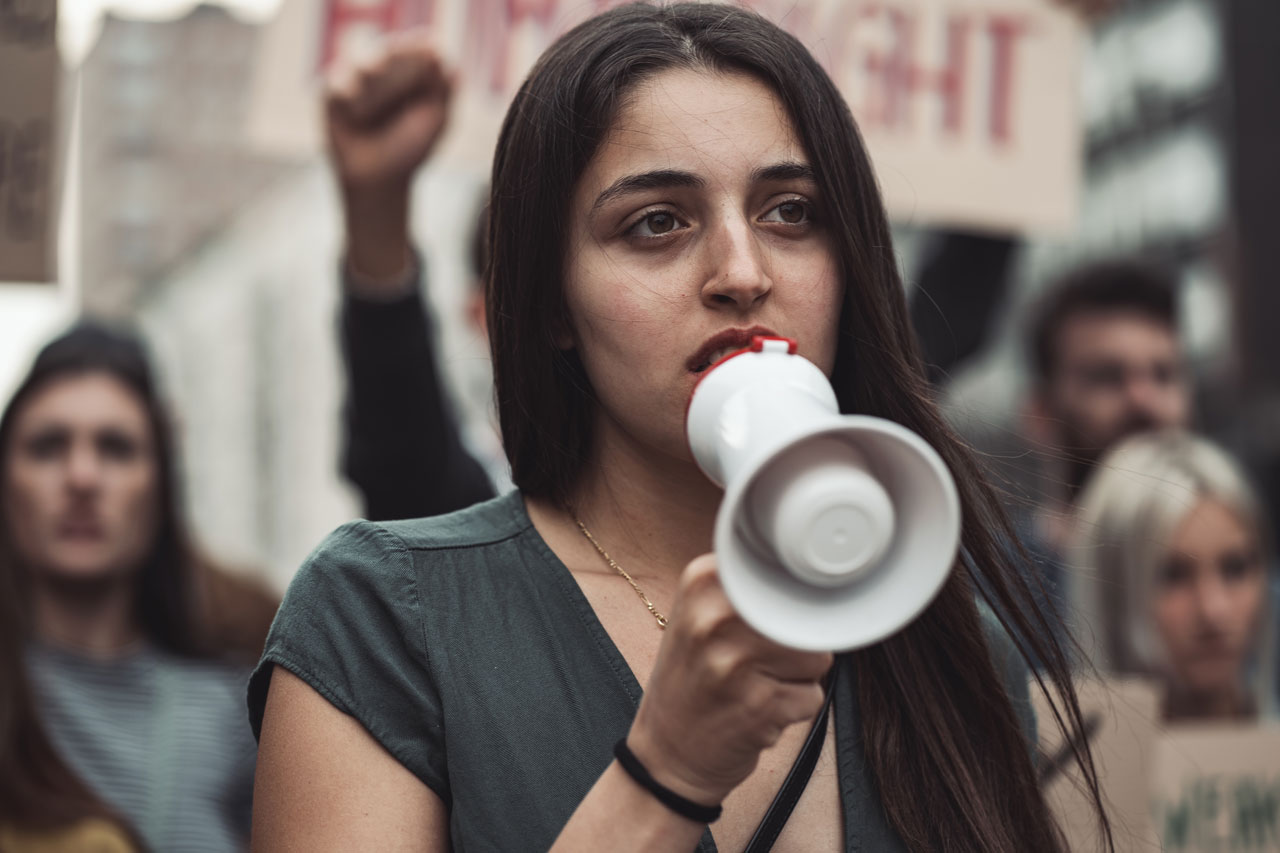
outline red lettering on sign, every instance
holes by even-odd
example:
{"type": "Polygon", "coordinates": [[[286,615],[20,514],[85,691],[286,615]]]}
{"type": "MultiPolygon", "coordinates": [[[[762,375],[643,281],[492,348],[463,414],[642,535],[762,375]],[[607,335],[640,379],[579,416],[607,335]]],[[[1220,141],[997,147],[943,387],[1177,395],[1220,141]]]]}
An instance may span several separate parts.
{"type": "Polygon", "coordinates": [[[1015,131],[1016,86],[1021,39],[1034,33],[1030,17],[997,12],[959,11],[948,13],[885,2],[849,0],[824,27],[834,38],[817,38],[815,45],[827,68],[849,94],[855,116],[868,130],[909,131],[919,123],[920,110],[935,103],[939,109],[939,131],[951,137],[977,133],[993,144],[1011,145],[1015,131]],[[981,84],[978,69],[989,70],[989,85],[981,92],[972,91],[981,84]],[[969,120],[966,113],[976,103],[983,118],[969,120]],[[936,26],[939,38],[925,40],[936,26]],[[832,47],[827,57],[820,54],[823,45],[832,47]],[[937,43],[936,52],[927,45],[937,43]]]}
{"type": "Polygon", "coordinates": [[[540,24],[544,26],[549,23],[556,9],[557,0],[506,0],[508,17],[513,27],[517,25],[526,18],[533,18],[540,24]]]}
{"type": "Polygon", "coordinates": [[[937,70],[932,70],[913,64],[909,67],[908,76],[910,90],[914,93],[933,88],[943,101],[942,128],[949,133],[958,134],[962,128],[967,62],[967,48],[970,23],[966,16],[953,15],[947,20],[946,52],[943,66],[937,70]]]}
{"type": "Polygon", "coordinates": [[[435,10],[435,0],[326,0],[319,64],[321,70],[326,69],[335,59],[346,29],[354,25],[365,24],[373,25],[379,32],[385,33],[404,28],[429,25],[433,22],[435,10]]]}
{"type": "Polygon", "coordinates": [[[1012,135],[1012,103],[1016,40],[1027,33],[1029,26],[1024,19],[1003,15],[992,15],[987,27],[992,46],[991,81],[989,107],[989,132],[992,139],[1001,143],[1008,143],[1012,135]]]}
{"type": "Polygon", "coordinates": [[[912,126],[920,94],[933,92],[942,102],[942,129],[955,135],[962,131],[968,62],[970,22],[966,16],[952,14],[946,22],[945,52],[940,67],[931,67],[918,60],[919,22],[917,15],[902,9],[868,5],[862,11],[863,25],[878,25],[889,33],[887,49],[868,50],[861,63],[868,79],[869,100],[865,120],[892,130],[904,130],[912,126]]]}
{"type": "Polygon", "coordinates": [[[467,4],[466,40],[468,45],[467,65],[494,95],[507,92],[510,56],[513,48],[513,37],[519,24],[531,18],[542,30],[544,46],[550,42],[550,26],[559,0],[473,0],[467,4]]]}

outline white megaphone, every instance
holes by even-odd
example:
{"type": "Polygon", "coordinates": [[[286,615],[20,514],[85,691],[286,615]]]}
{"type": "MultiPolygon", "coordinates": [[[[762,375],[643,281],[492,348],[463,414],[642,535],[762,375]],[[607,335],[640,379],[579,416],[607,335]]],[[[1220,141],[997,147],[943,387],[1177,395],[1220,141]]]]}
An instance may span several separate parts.
{"type": "Polygon", "coordinates": [[[875,417],[840,414],[833,389],[819,368],[796,353],[793,340],[756,336],[750,348],[728,356],[706,371],[693,391],[686,417],[687,438],[698,466],[726,491],[716,519],[714,542],[722,585],[740,616],[762,634],[783,645],[812,651],[845,651],[876,643],[907,625],[929,604],[947,577],[958,549],[960,522],[959,500],[951,474],[935,450],[916,434],[895,423],[875,417]]]}

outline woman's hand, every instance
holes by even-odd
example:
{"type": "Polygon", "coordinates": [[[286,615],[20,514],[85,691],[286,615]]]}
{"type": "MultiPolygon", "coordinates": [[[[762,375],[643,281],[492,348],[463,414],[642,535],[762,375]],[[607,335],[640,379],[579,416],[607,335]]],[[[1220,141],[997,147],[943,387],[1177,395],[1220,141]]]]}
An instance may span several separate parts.
{"type": "Polygon", "coordinates": [[[430,155],[445,130],[456,80],[425,33],[410,31],[389,36],[379,53],[359,64],[342,63],[326,79],[324,103],[330,158],[339,183],[347,241],[347,264],[364,282],[401,283],[411,262],[409,227],[409,198],[414,175],[430,155]]]}
{"type": "Polygon", "coordinates": [[[814,718],[825,700],[821,682],[834,660],[830,653],[801,652],[781,646],[760,635],[737,615],[720,584],[713,554],[695,558],[682,575],[677,602],[668,625],[651,678],[628,737],[628,746],[656,780],[690,800],[708,805],[718,804],[753,771],[762,751],[776,743],[787,726],[814,718]]]}
{"type": "Polygon", "coordinates": [[[441,137],[448,120],[456,78],[435,49],[428,34],[417,30],[389,36],[378,53],[358,63],[342,62],[331,71],[326,80],[324,99],[326,125],[335,171],[344,187],[363,189],[406,189],[441,137]]]}

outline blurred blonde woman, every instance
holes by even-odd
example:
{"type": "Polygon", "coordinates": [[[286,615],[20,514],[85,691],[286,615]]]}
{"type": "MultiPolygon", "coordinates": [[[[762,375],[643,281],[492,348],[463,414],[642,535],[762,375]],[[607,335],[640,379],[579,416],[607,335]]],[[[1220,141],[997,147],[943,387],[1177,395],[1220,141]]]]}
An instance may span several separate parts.
{"type": "Polygon", "coordinates": [[[1163,713],[1166,720],[1250,719],[1275,715],[1274,625],[1268,604],[1267,566],[1271,548],[1259,501],[1237,465],[1214,444],[1180,430],[1144,434],[1125,441],[1108,455],[1087,484],[1078,507],[1069,553],[1072,597],[1080,641],[1101,673],[1154,676],[1163,685],[1163,713]]]}

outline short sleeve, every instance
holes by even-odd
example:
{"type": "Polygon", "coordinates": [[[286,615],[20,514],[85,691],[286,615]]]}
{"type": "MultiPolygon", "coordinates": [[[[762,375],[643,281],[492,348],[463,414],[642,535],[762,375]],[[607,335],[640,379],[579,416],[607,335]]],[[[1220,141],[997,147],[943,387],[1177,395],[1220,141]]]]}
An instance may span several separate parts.
{"type": "Polygon", "coordinates": [[[1028,744],[1034,761],[1038,754],[1037,725],[1035,712],[1030,698],[1028,666],[1007,632],[994,613],[983,601],[978,604],[992,662],[997,673],[1000,677],[1028,744]]]}
{"type": "Polygon", "coordinates": [[[446,802],[450,802],[440,698],[430,668],[423,628],[422,609],[413,556],[398,537],[376,524],[360,521],[341,526],[307,559],[291,583],[269,633],[262,659],[248,682],[248,707],[254,734],[259,737],[273,668],[280,665],[301,679],[341,711],[355,719],[394,757],[446,802]]]}

